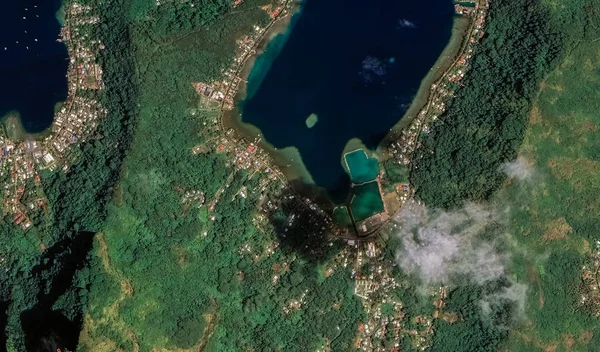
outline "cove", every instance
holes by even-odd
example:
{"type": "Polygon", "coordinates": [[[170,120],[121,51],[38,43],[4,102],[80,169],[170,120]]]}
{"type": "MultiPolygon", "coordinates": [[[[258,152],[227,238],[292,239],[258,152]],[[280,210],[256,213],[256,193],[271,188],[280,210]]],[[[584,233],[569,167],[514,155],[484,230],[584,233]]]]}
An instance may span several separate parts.
{"type": "Polygon", "coordinates": [[[3,15],[0,24],[0,118],[13,111],[18,112],[22,124],[25,130],[30,133],[36,133],[45,130],[53,123],[55,105],[67,98],[67,85],[68,53],[65,45],[57,41],[61,26],[56,16],[61,4],[61,0],[23,0],[19,1],[7,1],[2,3],[3,15]]]}
{"type": "Polygon", "coordinates": [[[350,182],[341,162],[344,147],[351,138],[358,138],[370,149],[375,149],[378,144],[409,107],[420,85],[450,40],[454,13],[452,0],[413,1],[401,0],[376,0],[368,2],[336,0],[305,0],[285,35],[281,35],[286,40],[274,40],[257,62],[249,76],[248,94],[241,104],[242,121],[260,129],[265,139],[276,148],[292,146],[297,148],[307,169],[317,185],[326,189],[333,200],[340,201],[348,194],[350,182]],[[318,116],[318,122],[311,128],[307,127],[307,119],[313,114],[318,116]]]}

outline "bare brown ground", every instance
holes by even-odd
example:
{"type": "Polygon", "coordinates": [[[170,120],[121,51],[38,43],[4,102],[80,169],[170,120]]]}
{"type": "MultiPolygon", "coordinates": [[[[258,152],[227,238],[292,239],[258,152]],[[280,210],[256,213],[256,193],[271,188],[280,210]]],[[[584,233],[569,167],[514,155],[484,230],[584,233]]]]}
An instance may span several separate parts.
{"type": "Polygon", "coordinates": [[[593,330],[589,330],[585,331],[579,336],[578,341],[579,343],[584,344],[588,344],[593,339],[594,335],[595,334],[591,331],[593,330]]]}
{"type": "Polygon", "coordinates": [[[585,121],[579,126],[575,129],[574,133],[576,136],[580,136],[589,132],[595,132],[598,130],[599,126],[596,124],[590,121],[585,121]]]}
{"type": "Polygon", "coordinates": [[[532,345],[545,352],[552,352],[556,351],[559,345],[559,343],[555,342],[543,342],[536,338],[532,337],[521,331],[513,331],[513,333],[521,338],[522,340],[528,344],[532,345]]]}
{"type": "Polygon", "coordinates": [[[537,105],[531,109],[529,119],[529,123],[531,126],[534,125],[538,124],[542,122],[542,117],[541,113],[537,105]]]}
{"type": "Polygon", "coordinates": [[[151,352],[203,352],[205,349],[211,337],[215,330],[217,321],[217,315],[212,313],[206,313],[202,315],[208,324],[204,330],[203,335],[196,345],[193,346],[188,349],[178,348],[169,349],[165,348],[153,348],[151,352]]]}
{"type": "Polygon", "coordinates": [[[545,241],[551,241],[558,240],[567,239],[568,235],[572,232],[572,227],[569,225],[564,217],[562,217],[552,221],[548,223],[546,231],[542,238],[545,241]]]}
{"type": "Polygon", "coordinates": [[[560,157],[561,158],[553,158],[549,160],[548,165],[551,169],[554,176],[561,180],[571,180],[576,170],[580,177],[582,173],[586,176],[597,175],[600,170],[600,162],[588,159],[580,158],[576,159],[560,157]]]}
{"type": "Polygon", "coordinates": [[[573,335],[568,334],[564,334],[563,337],[563,343],[567,349],[571,349],[575,342],[573,335]]]}
{"type": "Polygon", "coordinates": [[[187,260],[188,252],[184,247],[178,246],[172,248],[172,251],[177,258],[177,261],[180,267],[183,268],[187,265],[187,260]]]}

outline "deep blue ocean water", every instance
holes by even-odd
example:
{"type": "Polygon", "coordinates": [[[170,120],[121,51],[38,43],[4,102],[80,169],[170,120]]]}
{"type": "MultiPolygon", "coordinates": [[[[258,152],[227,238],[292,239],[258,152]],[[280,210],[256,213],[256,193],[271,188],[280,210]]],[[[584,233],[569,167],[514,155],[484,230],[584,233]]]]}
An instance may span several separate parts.
{"type": "Polygon", "coordinates": [[[300,12],[295,15],[287,33],[270,45],[254,67],[249,79],[247,99],[242,103],[242,120],[259,128],[266,140],[278,148],[293,146],[299,149],[304,163],[317,185],[326,188],[334,199],[341,199],[348,193],[349,179],[341,164],[343,148],[351,138],[360,138],[368,148],[375,148],[389,130],[402,116],[409,106],[421,83],[450,40],[454,13],[452,0],[413,1],[397,0],[350,1],[346,0],[306,0],[300,12]],[[306,128],[305,120],[312,113],[318,114],[318,123],[312,128],[306,128]]]}
{"type": "Polygon", "coordinates": [[[53,120],[55,103],[64,101],[67,96],[67,80],[65,76],[68,68],[68,54],[65,44],[56,41],[60,30],[60,25],[56,17],[56,13],[60,8],[61,0],[16,0],[2,2],[2,21],[0,21],[0,117],[13,110],[18,111],[25,130],[32,133],[39,132],[49,127],[53,120]]]}

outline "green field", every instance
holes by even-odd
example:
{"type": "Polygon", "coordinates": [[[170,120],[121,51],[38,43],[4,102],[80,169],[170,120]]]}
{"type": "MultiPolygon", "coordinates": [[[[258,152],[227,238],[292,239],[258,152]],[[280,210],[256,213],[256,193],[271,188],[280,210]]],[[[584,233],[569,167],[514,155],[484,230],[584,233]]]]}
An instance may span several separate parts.
{"type": "Polygon", "coordinates": [[[353,188],[353,192],[354,196],[351,201],[350,205],[352,214],[356,222],[364,220],[374,215],[384,211],[384,205],[378,187],[377,182],[373,181],[353,188]]]}
{"type": "Polygon", "coordinates": [[[600,232],[600,198],[597,193],[600,188],[600,141],[597,134],[600,129],[600,55],[600,41],[584,38],[540,86],[539,96],[530,113],[529,125],[519,155],[530,161],[535,171],[532,180],[526,183],[510,182],[499,195],[500,201],[508,200],[511,210],[510,232],[521,247],[527,249],[527,257],[516,262],[514,270],[518,278],[527,282],[530,288],[525,312],[526,328],[512,331],[510,350],[527,351],[549,350],[566,351],[592,351],[597,345],[600,320],[591,316],[600,306],[583,306],[580,301],[582,285],[582,266],[590,261],[590,249],[594,248],[600,232]]]}
{"type": "Polygon", "coordinates": [[[369,158],[363,149],[359,149],[345,154],[344,156],[349,174],[353,183],[360,184],[374,180],[379,175],[379,169],[377,160],[374,158],[369,158]]]}

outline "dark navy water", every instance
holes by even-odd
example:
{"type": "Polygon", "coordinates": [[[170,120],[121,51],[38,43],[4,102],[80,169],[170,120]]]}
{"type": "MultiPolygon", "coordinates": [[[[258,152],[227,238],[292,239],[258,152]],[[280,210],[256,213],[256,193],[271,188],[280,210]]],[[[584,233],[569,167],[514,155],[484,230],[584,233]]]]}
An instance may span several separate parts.
{"type": "Polygon", "coordinates": [[[242,120],[258,127],[269,142],[278,148],[293,146],[299,149],[304,163],[317,185],[326,188],[333,197],[339,199],[347,194],[350,180],[340,164],[344,145],[352,138],[360,138],[368,148],[373,149],[407,110],[421,83],[450,40],[454,13],[452,0],[413,1],[399,0],[350,1],[346,0],[306,0],[299,14],[295,15],[291,31],[285,35],[285,42],[275,40],[274,49],[269,46],[262,61],[255,65],[249,79],[248,89],[251,93],[242,104],[242,120]],[[312,128],[306,128],[305,120],[312,113],[318,114],[318,123],[312,128]],[[270,55],[274,57],[268,66],[265,62],[270,55]]]}
{"type": "Polygon", "coordinates": [[[67,80],[65,76],[68,68],[68,54],[65,44],[56,41],[61,27],[55,15],[60,8],[61,0],[13,0],[2,2],[2,21],[0,21],[0,117],[13,110],[19,113],[25,130],[32,133],[42,131],[50,126],[53,120],[55,103],[64,101],[67,96],[67,80]]]}

